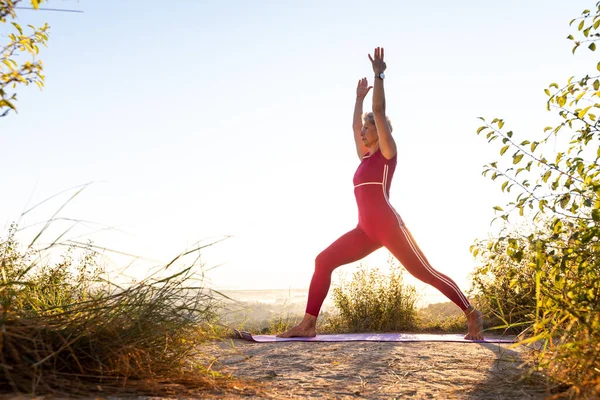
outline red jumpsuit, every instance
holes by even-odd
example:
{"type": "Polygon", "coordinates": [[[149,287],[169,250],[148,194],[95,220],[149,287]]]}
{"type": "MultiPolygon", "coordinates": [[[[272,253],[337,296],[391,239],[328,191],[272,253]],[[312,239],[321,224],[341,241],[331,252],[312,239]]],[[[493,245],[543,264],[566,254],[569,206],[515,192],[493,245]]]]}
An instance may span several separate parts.
{"type": "Polygon", "coordinates": [[[388,161],[378,149],[374,154],[367,153],[363,158],[354,176],[354,191],[358,208],[358,224],[356,228],[343,235],[317,256],[315,262],[315,270],[311,281],[306,312],[314,316],[318,316],[322,304],[329,290],[333,270],[340,266],[360,260],[381,247],[386,247],[411,274],[420,280],[435,287],[463,310],[470,308],[470,303],[453,280],[432,268],[413,238],[399,215],[389,203],[389,194],[390,186],[397,162],[397,155],[388,161]]]}

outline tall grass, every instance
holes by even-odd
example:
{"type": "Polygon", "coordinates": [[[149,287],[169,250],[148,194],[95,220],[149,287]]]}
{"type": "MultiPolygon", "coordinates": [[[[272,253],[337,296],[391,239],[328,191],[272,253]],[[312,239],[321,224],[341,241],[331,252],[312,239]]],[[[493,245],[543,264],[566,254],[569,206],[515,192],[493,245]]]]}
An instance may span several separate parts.
{"type": "MultiPolygon", "coordinates": [[[[125,285],[118,285],[110,281],[106,272],[97,262],[97,253],[92,244],[79,248],[72,246],[64,253],[60,261],[52,264],[43,263],[44,257],[30,247],[22,250],[16,238],[17,226],[12,225],[6,238],[0,240],[0,390],[32,394],[53,393],[84,394],[134,390],[138,393],[166,394],[174,389],[172,383],[183,384],[186,390],[228,387],[227,380],[215,373],[209,374],[200,361],[203,357],[201,343],[208,338],[209,324],[215,320],[219,305],[213,294],[204,287],[197,258],[175,272],[168,272],[175,266],[172,262],[150,277],[125,285]]],[[[200,249],[180,254],[176,260],[197,253],[200,249]]]]}

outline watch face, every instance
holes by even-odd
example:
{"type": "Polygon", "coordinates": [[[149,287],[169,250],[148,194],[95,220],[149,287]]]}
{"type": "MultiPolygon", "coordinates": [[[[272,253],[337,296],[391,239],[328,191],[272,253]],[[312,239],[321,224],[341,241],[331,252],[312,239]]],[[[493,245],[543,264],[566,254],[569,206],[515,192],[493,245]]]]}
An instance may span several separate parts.
{"type": "Polygon", "coordinates": [[[383,78],[384,80],[385,76],[383,72],[381,73],[379,74],[381,75],[379,75],[382,80],[383,78]]]}

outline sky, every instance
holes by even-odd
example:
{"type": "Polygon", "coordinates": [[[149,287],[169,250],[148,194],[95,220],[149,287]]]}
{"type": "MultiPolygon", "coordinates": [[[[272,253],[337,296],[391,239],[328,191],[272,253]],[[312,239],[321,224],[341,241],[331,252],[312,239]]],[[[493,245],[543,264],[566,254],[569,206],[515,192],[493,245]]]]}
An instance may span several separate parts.
{"type": "MultiPolygon", "coordinates": [[[[546,110],[544,89],[552,82],[565,82],[571,76],[595,72],[594,54],[584,49],[572,56],[569,21],[596,2],[579,0],[481,1],[366,2],[350,1],[179,1],[53,0],[46,7],[82,10],[83,14],[19,10],[17,23],[39,25],[50,23],[50,42],[39,54],[45,65],[46,85],[42,92],[35,87],[19,88],[18,112],[0,120],[0,229],[18,220],[24,244],[75,192],[74,187],[92,182],[57,215],[82,221],[67,236],[141,257],[128,270],[141,275],[196,244],[230,237],[201,251],[208,285],[216,289],[307,289],[317,254],[358,223],[352,178],[358,164],[351,126],[357,79],[374,76],[367,56],[377,46],[385,47],[387,108],[398,149],[398,163],[389,198],[433,266],[454,279],[462,289],[469,289],[469,274],[476,264],[468,250],[474,241],[494,232],[494,205],[503,205],[511,198],[501,193],[499,184],[481,176],[483,165],[498,159],[499,146],[475,134],[482,118],[502,117],[518,139],[538,138],[557,118],[546,110]],[[68,189],[61,194],[21,218],[23,210],[68,189]]],[[[334,277],[349,276],[358,267],[383,267],[389,255],[383,248],[362,261],[340,268],[334,277]]],[[[48,243],[71,225],[59,221],[41,238],[48,243]]],[[[413,281],[426,298],[443,300],[435,289],[413,281]]],[[[107,251],[104,260],[112,268],[130,262],[107,251]]],[[[7,41],[8,24],[0,27],[0,43],[7,41]]],[[[372,102],[370,94],[365,101],[365,112],[372,102]]]]}

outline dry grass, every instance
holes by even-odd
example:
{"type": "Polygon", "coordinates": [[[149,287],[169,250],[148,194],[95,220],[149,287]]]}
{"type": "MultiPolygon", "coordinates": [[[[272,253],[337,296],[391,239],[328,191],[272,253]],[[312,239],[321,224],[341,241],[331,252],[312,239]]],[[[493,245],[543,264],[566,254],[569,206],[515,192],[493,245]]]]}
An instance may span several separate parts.
{"type": "Polygon", "coordinates": [[[97,265],[95,247],[90,244],[81,248],[72,245],[56,264],[42,263],[43,258],[30,246],[22,250],[16,239],[17,227],[12,225],[7,237],[0,242],[0,391],[20,394],[89,395],[128,394],[169,395],[188,393],[231,391],[258,391],[257,386],[211,371],[203,344],[215,336],[211,325],[216,319],[219,303],[214,294],[204,287],[198,255],[202,247],[178,255],[173,261],[143,280],[122,285],[111,282],[104,270],[97,265]],[[185,263],[175,270],[175,261],[185,263]],[[186,257],[192,258],[185,264],[186,257]]]}

